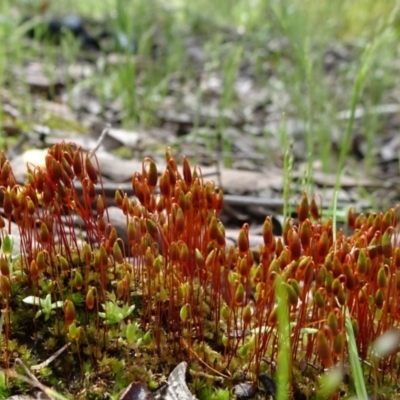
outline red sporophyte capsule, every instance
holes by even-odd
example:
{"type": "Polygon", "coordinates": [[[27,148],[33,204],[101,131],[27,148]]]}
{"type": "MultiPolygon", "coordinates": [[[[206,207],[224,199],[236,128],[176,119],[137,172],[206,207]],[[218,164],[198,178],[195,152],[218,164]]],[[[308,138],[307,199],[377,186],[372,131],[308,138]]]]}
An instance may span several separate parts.
{"type": "Polygon", "coordinates": [[[345,339],[342,331],[340,331],[334,339],[332,347],[333,351],[334,355],[341,358],[343,356],[344,346],[345,339]]]}
{"type": "Polygon", "coordinates": [[[8,277],[10,274],[9,262],[8,261],[4,254],[0,255],[0,270],[1,274],[8,277]]]}
{"type": "Polygon", "coordinates": [[[72,164],[75,176],[82,180],[83,177],[82,173],[83,174],[82,155],[82,151],[80,147],[78,147],[74,153],[73,156],[73,162],[72,164]]]}
{"type": "Polygon", "coordinates": [[[124,285],[124,281],[121,280],[117,282],[116,289],[116,295],[118,299],[122,299],[124,295],[125,291],[124,285]]]}
{"type": "Polygon", "coordinates": [[[144,263],[145,267],[151,269],[153,266],[154,260],[154,256],[150,247],[147,247],[146,252],[145,250],[145,254],[144,263]]]}
{"type": "Polygon", "coordinates": [[[103,236],[105,233],[107,224],[104,218],[102,217],[98,217],[97,220],[97,224],[98,230],[103,236]]]}
{"type": "Polygon", "coordinates": [[[67,153],[64,153],[64,155],[61,161],[61,167],[62,169],[71,180],[74,179],[75,175],[71,167],[72,164],[72,159],[70,159],[71,162],[69,162],[66,156],[64,156],[68,154],[69,158],[70,158],[69,154],[67,153]]]}
{"type": "Polygon", "coordinates": [[[93,182],[89,180],[90,181],[86,180],[86,198],[90,203],[94,201],[96,197],[96,190],[93,182]]]}
{"type": "Polygon", "coordinates": [[[157,243],[159,236],[158,227],[154,221],[148,218],[146,221],[147,225],[147,231],[155,243],[156,241],[157,243]]]}
{"type": "Polygon", "coordinates": [[[50,234],[47,225],[43,222],[42,222],[40,227],[39,238],[40,243],[44,245],[49,243],[50,241],[50,234]]]}
{"type": "Polygon", "coordinates": [[[0,175],[2,186],[9,186],[7,185],[10,174],[10,167],[8,159],[7,161],[5,161],[1,168],[0,175]]]}
{"type": "Polygon", "coordinates": [[[102,217],[104,214],[104,203],[102,197],[103,196],[98,196],[96,207],[97,211],[97,215],[102,217]]]}
{"type": "Polygon", "coordinates": [[[237,245],[240,253],[243,254],[247,253],[249,249],[249,244],[248,231],[249,227],[248,224],[245,223],[239,232],[237,245]]]}
{"type": "Polygon", "coordinates": [[[86,295],[85,304],[86,302],[86,307],[90,310],[94,308],[95,299],[94,298],[94,288],[90,288],[87,293],[86,295]]]}
{"type": "Polygon", "coordinates": [[[375,294],[375,303],[378,309],[382,309],[384,302],[385,297],[383,292],[382,289],[378,289],[375,294]]]}
{"type": "Polygon", "coordinates": [[[320,257],[323,258],[328,254],[329,248],[330,247],[328,235],[326,231],[324,231],[321,236],[318,243],[317,247],[317,251],[320,257]]]}
{"type": "Polygon", "coordinates": [[[329,368],[332,364],[332,358],[331,349],[329,344],[330,338],[330,336],[328,341],[329,331],[329,327],[323,327],[325,328],[317,332],[316,345],[317,353],[319,356],[323,365],[325,368],[329,368]]]}
{"type": "Polygon", "coordinates": [[[218,241],[217,240],[219,228],[218,225],[218,221],[216,217],[214,215],[211,219],[208,230],[209,234],[209,239],[214,242],[218,241]]]}
{"type": "Polygon", "coordinates": [[[151,191],[155,191],[154,190],[157,184],[158,178],[158,173],[156,163],[151,159],[150,158],[149,164],[149,168],[147,174],[147,182],[149,187],[151,191]]]}
{"type": "Polygon", "coordinates": [[[358,274],[362,276],[367,272],[367,257],[365,251],[365,249],[360,249],[356,266],[358,274]]]}
{"type": "Polygon", "coordinates": [[[223,192],[221,188],[217,188],[216,190],[216,194],[215,209],[217,214],[218,214],[222,211],[223,205],[223,192]]]}
{"type": "Polygon", "coordinates": [[[5,191],[4,192],[3,202],[3,206],[4,214],[8,217],[6,218],[10,219],[13,209],[13,207],[11,195],[9,191],[7,190],[5,191]]]}
{"type": "Polygon", "coordinates": [[[174,264],[179,262],[179,247],[177,243],[176,242],[172,242],[171,244],[170,251],[170,258],[172,263],[174,263],[174,264]]]}
{"type": "Polygon", "coordinates": [[[382,250],[384,257],[389,258],[391,257],[392,253],[392,245],[391,236],[393,229],[392,227],[389,227],[384,233],[382,237],[382,250]]]}
{"type": "Polygon", "coordinates": [[[306,191],[303,191],[302,197],[300,203],[297,208],[298,218],[300,222],[300,223],[304,221],[308,218],[309,214],[309,207],[307,195],[306,191]]]}
{"type": "Polygon", "coordinates": [[[9,277],[5,275],[1,275],[0,278],[0,291],[5,295],[9,295],[11,291],[11,284],[10,279],[9,277]]]}
{"type": "Polygon", "coordinates": [[[81,273],[79,269],[77,269],[75,270],[74,279],[74,283],[76,290],[80,291],[83,285],[83,278],[81,273]]]}
{"type": "Polygon", "coordinates": [[[251,323],[252,313],[251,308],[249,304],[247,304],[243,310],[243,314],[242,316],[243,322],[245,326],[251,323]]]}
{"type": "Polygon", "coordinates": [[[92,260],[92,252],[89,244],[87,243],[85,243],[82,250],[82,259],[84,262],[86,266],[89,266],[91,264],[92,260]]]}
{"type": "Polygon", "coordinates": [[[122,264],[124,260],[124,259],[121,248],[120,247],[117,241],[115,241],[113,247],[113,255],[114,259],[117,263],[122,264]]]}
{"type": "Polygon", "coordinates": [[[183,157],[183,174],[185,182],[188,186],[190,186],[192,182],[192,175],[190,166],[188,161],[186,157],[183,157]]]}
{"type": "Polygon", "coordinates": [[[391,226],[395,226],[395,211],[392,207],[390,210],[386,211],[385,215],[383,216],[382,223],[381,231],[384,232],[391,226]]]}
{"type": "Polygon", "coordinates": [[[115,202],[118,208],[122,208],[123,201],[123,197],[121,193],[121,190],[117,189],[119,190],[116,190],[115,195],[115,202]]]}
{"type": "Polygon", "coordinates": [[[166,170],[161,176],[159,185],[161,194],[166,198],[169,198],[170,194],[171,185],[170,182],[170,174],[168,170],[166,170]]]}
{"type": "Polygon", "coordinates": [[[387,287],[388,283],[387,275],[386,274],[385,267],[381,267],[378,272],[377,277],[378,284],[380,289],[383,289],[387,287]]]}
{"type": "Polygon", "coordinates": [[[264,222],[262,231],[264,243],[265,247],[270,250],[272,245],[273,239],[273,233],[271,220],[269,216],[266,218],[264,222]]]}
{"type": "Polygon", "coordinates": [[[300,240],[297,231],[293,226],[289,231],[288,236],[288,246],[290,251],[291,259],[292,260],[297,260],[300,258],[302,251],[300,240]]]}
{"type": "Polygon", "coordinates": [[[31,279],[36,282],[38,280],[39,272],[37,264],[35,260],[32,260],[30,264],[29,273],[31,279]]]}
{"type": "Polygon", "coordinates": [[[59,255],[60,268],[63,273],[65,274],[69,273],[70,267],[68,262],[66,258],[61,255],[59,255]]]}
{"type": "Polygon", "coordinates": [[[315,220],[319,220],[321,217],[320,213],[319,208],[316,202],[315,195],[314,195],[311,200],[309,211],[311,215],[315,220]]]}
{"type": "Polygon", "coordinates": [[[61,169],[60,165],[56,159],[50,154],[47,154],[45,159],[47,172],[48,172],[50,176],[53,183],[58,183],[61,177],[61,169]]]}
{"type": "Polygon", "coordinates": [[[204,257],[203,256],[199,249],[196,248],[195,251],[195,259],[197,268],[201,270],[204,269],[205,263],[204,257]]]}
{"type": "Polygon", "coordinates": [[[97,172],[91,161],[89,153],[87,153],[85,159],[85,167],[87,175],[92,183],[96,185],[98,181],[98,177],[97,172]]]}
{"type": "Polygon", "coordinates": [[[234,298],[234,302],[236,306],[240,306],[243,304],[245,297],[245,291],[244,287],[242,283],[239,283],[236,289],[234,298]]]}
{"type": "Polygon", "coordinates": [[[75,307],[72,301],[68,299],[64,301],[64,310],[65,320],[65,324],[67,327],[73,323],[75,319],[76,315],[75,307]]]}

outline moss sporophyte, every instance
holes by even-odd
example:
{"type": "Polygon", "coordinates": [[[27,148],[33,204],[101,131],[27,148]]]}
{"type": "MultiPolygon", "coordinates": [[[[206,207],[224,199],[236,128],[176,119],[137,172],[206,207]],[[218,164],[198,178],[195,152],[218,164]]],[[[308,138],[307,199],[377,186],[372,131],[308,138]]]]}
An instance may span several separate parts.
{"type": "MultiPolygon", "coordinates": [[[[238,371],[244,371],[253,381],[278,360],[280,310],[284,300],[289,324],[285,338],[290,353],[289,378],[305,365],[313,365],[318,370],[348,363],[348,347],[345,322],[348,317],[353,328],[359,357],[369,359],[370,344],[383,333],[400,325],[400,249],[397,245],[397,221],[395,209],[368,215],[349,213],[348,223],[354,232],[347,237],[340,229],[333,240],[332,219],[323,220],[315,198],[309,200],[304,192],[298,208],[298,220],[288,219],[284,226],[282,238],[273,236],[271,217],[266,217],[262,227],[263,242],[256,256],[249,245],[249,226],[245,223],[239,233],[236,247],[226,245],[224,227],[218,217],[223,205],[223,192],[211,181],[204,180],[199,167],[191,168],[186,157],[181,170],[168,148],[165,170],[160,173],[154,161],[148,157],[143,160],[141,171],[132,175],[132,193],[115,192],[115,203],[126,219],[127,241],[121,240],[109,219],[100,170],[94,153],[85,154],[78,145],[59,143],[48,149],[45,168],[28,165],[26,183],[16,183],[9,161],[0,153],[0,181],[3,215],[0,219],[1,254],[0,299],[3,313],[0,360],[4,369],[13,370],[15,358],[23,354],[28,365],[38,364],[68,342],[69,347],[50,368],[50,373],[42,375],[44,382],[78,396],[94,382],[94,393],[104,393],[110,389],[100,383],[108,379],[116,380],[119,391],[133,381],[154,382],[153,373],[177,364],[181,360],[192,361],[192,371],[203,369],[226,382],[235,381],[238,371]],[[17,223],[21,254],[12,256],[11,220],[17,223]],[[278,302],[275,292],[276,281],[282,283],[278,302]],[[79,230],[75,228],[76,216],[83,223],[79,230]]],[[[399,372],[399,359],[392,353],[373,361],[380,372],[394,378],[399,372]]],[[[17,387],[25,385],[16,379],[8,383],[17,387]]]]}

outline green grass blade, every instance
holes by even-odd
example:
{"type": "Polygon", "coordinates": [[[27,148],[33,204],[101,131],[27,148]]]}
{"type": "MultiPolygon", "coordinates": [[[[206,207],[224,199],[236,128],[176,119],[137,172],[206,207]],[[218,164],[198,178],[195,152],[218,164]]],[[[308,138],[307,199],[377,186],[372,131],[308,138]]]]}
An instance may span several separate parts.
{"type": "Polygon", "coordinates": [[[359,360],[358,353],[352,324],[348,308],[346,311],[346,318],[345,323],[349,353],[350,365],[355,387],[358,400],[367,400],[368,398],[367,392],[365,384],[363,372],[359,360]]]}
{"type": "Polygon", "coordinates": [[[277,393],[276,400],[287,400],[289,397],[288,392],[290,381],[290,361],[291,357],[290,334],[289,312],[288,307],[288,302],[286,288],[281,277],[277,275],[275,282],[275,292],[278,310],[278,337],[279,337],[276,380],[277,384],[277,393]]]}

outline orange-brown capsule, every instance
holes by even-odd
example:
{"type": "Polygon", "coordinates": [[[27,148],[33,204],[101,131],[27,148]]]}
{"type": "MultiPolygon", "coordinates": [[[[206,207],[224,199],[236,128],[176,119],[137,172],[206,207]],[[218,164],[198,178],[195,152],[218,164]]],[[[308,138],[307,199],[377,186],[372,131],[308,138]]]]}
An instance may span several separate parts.
{"type": "Polygon", "coordinates": [[[311,215],[315,220],[319,220],[321,216],[320,213],[319,208],[316,202],[315,197],[314,195],[311,200],[310,207],[310,209],[309,210],[311,215]]]}
{"type": "Polygon", "coordinates": [[[327,320],[327,324],[329,327],[334,337],[335,336],[339,333],[339,328],[337,319],[336,315],[332,310],[328,315],[327,320]]]}
{"type": "Polygon", "coordinates": [[[60,267],[61,271],[65,274],[69,273],[70,269],[69,263],[68,262],[66,258],[61,255],[59,255],[59,259],[60,267]]]}
{"type": "Polygon", "coordinates": [[[147,226],[147,230],[153,241],[157,242],[159,237],[158,229],[156,224],[153,220],[149,219],[146,220],[147,226]]]}
{"type": "Polygon", "coordinates": [[[246,326],[251,323],[252,313],[251,308],[249,304],[247,304],[243,310],[243,314],[242,317],[244,325],[245,326],[246,326]]]}
{"type": "Polygon", "coordinates": [[[319,331],[318,330],[316,341],[316,348],[318,356],[319,356],[322,363],[325,368],[329,368],[332,364],[332,356],[330,347],[326,331],[330,328],[326,327],[327,328],[319,331]]]}
{"type": "Polygon", "coordinates": [[[104,235],[106,230],[107,224],[104,218],[105,217],[100,217],[97,217],[97,227],[99,232],[104,235]]]}
{"type": "Polygon", "coordinates": [[[268,324],[269,326],[273,326],[277,323],[278,319],[278,309],[276,306],[270,313],[268,317],[268,324]]]}
{"type": "Polygon", "coordinates": [[[175,222],[174,224],[174,228],[178,236],[182,234],[184,231],[185,224],[185,220],[183,212],[181,208],[179,207],[176,212],[175,222]]]}
{"type": "Polygon", "coordinates": [[[42,221],[40,228],[39,236],[39,240],[42,245],[45,245],[49,243],[50,241],[50,234],[47,225],[43,222],[42,221]]]}
{"type": "Polygon", "coordinates": [[[382,309],[384,302],[384,294],[382,290],[380,289],[378,289],[375,294],[375,303],[378,309],[382,309]]]}
{"type": "Polygon", "coordinates": [[[5,255],[1,254],[0,257],[0,271],[2,275],[9,277],[10,273],[9,263],[5,255]]]}
{"type": "Polygon", "coordinates": [[[216,213],[218,214],[222,211],[223,205],[223,191],[221,188],[217,188],[216,191],[215,209],[216,213]]]}
{"type": "Polygon", "coordinates": [[[336,336],[334,339],[332,349],[333,347],[333,351],[334,355],[341,358],[343,356],[344,348],[344,343],[345,341],[343,333],[340,331],[336,336]]]}
{"type": "Polygon", "coordinates": [[[185,182],[188,186],[190,186],[192,182],[192,175],[190,166],[188,161],[186,157],[183,157],[183,174],[185,182]]]}
{"type": "Polygon", "coordinates": [[[89,244],[87,243],[85,243],[82,250],[82,259],[84,262],[86,266],[89,266],[91,264],[92,260],[92,252],[89,244]]]}
{"type": "Polygon", "coordinates": [[[300,240],[302,247],[306,250],[309,248],[312,236],[311,225],[310,221],[307,219],[301,223],[300,228],[299,234],[300,240]]]}
{"type": "Polygon", "coordinates": [[[382,250],[384,257],[389,258],[391,257],[392,253],[392,244],[391,237],[389,233],[389,231],[390,233],[392,228],[388,228],[384,233],[382,237],[382,250]]]}
{"type": "Polygon", "coordinates": [[[262,231],[264,243],[265,247],[270,250],[273,242],[273,232],[271,220],[269,216],[267,216],[264,222],[262,231]]]}
{"type": "Polygon", "coordinates": [[[30,278],[35,282],[38,280],[39,272],[37,264],[35,260],[32,260],[30,264],[29,272],[30,274],[30,278]]]}
{"type": "Polygon", "coordinates": [[[116,289],[116,295],[118,299],[122,299],[124,295],[125,292],[124,281],[121,281],[121,280],[117,282],[116,289]]]}
{"type": "Polygon", "coordinates": [[[72,301],[68,299],[64,301],[64,307],[65,323],[66,327],[68,327],[74,322],[76,315],[75,307],[72,301]]]}
{"type": "Polygon", "coordinates": [[[318,243],[317,247],[317,251],[320,257],[323,258],[328,254],[329,250],[329,240],[328,235],[326,231],[324,231],[321,236],[318,243]]]}
{"type": "Polygon", "coordinates": [[[325,266],[322,266],[317,273],[316,277],[316,281],[317,285],[324,285],[325,280],[327,272],[327,268],[326,270],[325,266]]]}
{"type": "Polygon", "coordinates": [[[204,269],[205,263],[204,257],[203,256],[200,250],[196,248],[195,251],[195,259],[197,268],[201,270],[204,269]]]}
{"type": "Polygon", "coordinates": [[[400,247],[396,247],[395,249],[394,256],[394,264],[397,270],[398,269],[400,268],[400,247]]]}
{"type": "Polygon", "coordinates": [[[52,156],[48,154],[46,157],[46,167],[51,177],[52,182],[55,183],[59,182],[61,177],[61,167],[58,161],[55,160],[52,156]],[[49,164],[50,166],[47,165],[47,158],[49,158],[49,164]]]}
{"type": "Polygon", "coordinates": [[[378,272],[377,277],[379,288],[382,289],[386,288],[388,284],[388,281],[385,269],[385,267],[381,267],[378,272]]]}
{"type": "Polygon", "coordinates": [[[104,203],[102,197],[103,196],[98,196],[96,206],[97,211],[97,215],[101,217],[104,215],[104,203]]]}
{"type": "Polygon", "coordinates": [[[154,261],[154,256],[152,252],[150,247],[147,247],[146,251],[145,252],[144,264],[146,267],[147,268],[152,268],[154,261]]]}
{"type": "Polygon", "coordinates": [[[81,289],[83,285],[83,278],[81,273],[79,269],[77,269],[75,270],[74,279],[74,285],[76,290],[81,290],[81,289]]]}
{"type": "Polygon", "coordinates": [[[182,265],[187,265],[189,262],[189,251],[188,247],[186,243],[182,241],[180,241],[179,244],[179,258],[182,265]]]}
{"type": "Polygon", "coordinates": [[[115,241],[113,247],[113,256],[116,263],[121,264],[124,262],[124,258],[122,252],[122,251],[117,241],[115,241]]]}
{"type": "Polygon", "coordinates": [[[284,282],[284,286],[286,287],[287,294],[290,305],[295,306],[297,306],[299,298],[298,299],[298,295],[294,289],[291,285],[284,282]]]}
{"type": "Polygon", "coordinates": [[[325,307],[325,303],[324,296],[322,293],[323,288],[319,288],[314,294],[314,298],[315,304],[316,304],[318,308],[323,308],[325,307]]]}
{"type": "Polygon", "coordinates": [[[367,270],[367,257],[364,249],[360,249],[356,266],[357,270],[357,272],[360,276],[364,276],[366,274],[367,270]]]}
{"type": "Polygon", "coordinates": [[[43,272],[42,273],[46,271],[46,266],[45,255],[43,251],[39,251],[37,254],[36,258],[36,262],[38,267],[39,272],[43,272]]]}
{"type": "Polygon", "coordinates": [[[0,174],[0,178],[3,186],[8,186],[7,184],[10,174],[10,167],[8,159],[2,166],[1,169],[0,174]]]}
{"type": "Polygon", "coordinates": [[[309,207],[307,195],[306,191],[303,191],[302,197],[300,203],[297,208],[298,218],[300,222],[301,223],[307,219],[309,215],[309,207]]]}
{"type": "Polygon", "coordinates": [[[97,172],[91,161],[89,154],[90,153],[87,153],[85,159],[85,166],[86,172],[90,180],[93,184],[97,184],[98,182],[98,177],[97,172]]]}
{"type": "Polygon", "coordinates": [[[297,260],[300,258],[302,250],[299,236],[298,235],[297,230],[292,227],[289,232],[288,235],[288,246],[290,251],[291,259],[292,260],[297,260]]]}
{"type": "Polygon", "coordinates": [[[166,198],[169,198],[171,190],[170,174],[168,170],[167,170],[161,175],[160,182],[160,186],[159,184],[161,194],[166,198]]]}
{"type": "Polygon", "coordinates": [[[208,232],[209,230],[209,239],[213,242],[217,242],[218,237],[219,233],[219,226],[217,218],[214,216],[213,215],[210,222],[208,232]]]}
{"type": "Polygon", "coordinates": [[[86,295],[85,304],[86,302],[86,307],[90,310],[92,310],[94,307],[95,302],[94,295],[94,288],[91,287],[88,291],[86,295]]]}
{"type": "Polygon", "coordinates": [[[361,304],[365,304],[367,302],[368,298],[367,286],[365,285],[359,290],[358,295],[358,302],[361,304]]]}
{"type": "Polygon", "coordinates": [[[242,283],[239,283],[236,289],[234,298],[234,302],[236,306],[240,306],[243,304],[245,297],[245,291],[244,287],[242,283]]]}
{"type": "Polygon", "coordinates": [[[158,173],[156,163],[151,159],[149,163],[149,169],[147,175],[147,182],[150,190],[153,191],[157,185],[158,177],[158,173]]]}
{"type": "Polygon", "coordinates": [[[2,275],[0,277],[0,289],[1,293],[7,296],[10,294],[11,290],[11,284],[10,279],[8,276],[2,275]]]}
{"type": "Polygon", "coordinates": [[[384,232],[390,227],[396,226],[395,225],[395,211],[392,207],[392,209],[389,209],[384,215],[382,221],[382,225],[380,229],[383,233],[384,232]]]}
{"type": "Polygon", "coordinates": [[[10,219],[13,210],[13,206],[10,192],[7,190],[5,190],[4,193],[3,202],[3,206],[4,214],[10,219]]]}

